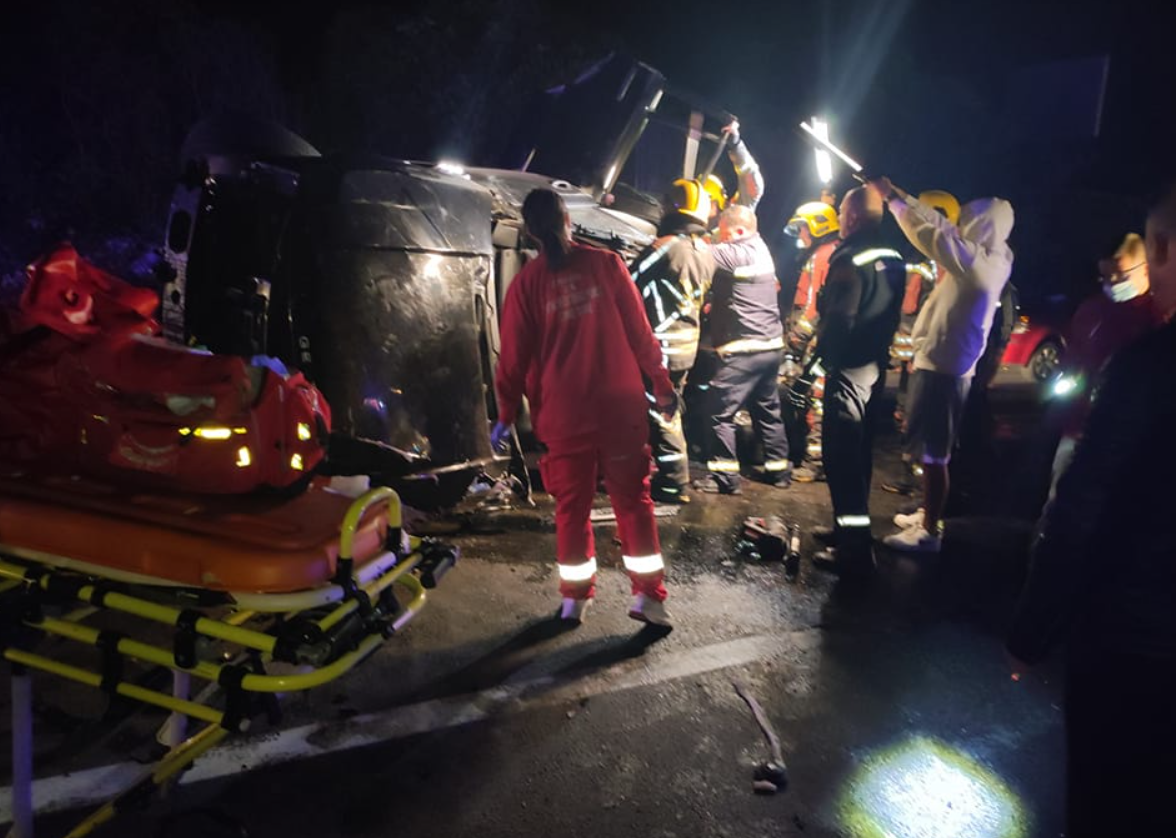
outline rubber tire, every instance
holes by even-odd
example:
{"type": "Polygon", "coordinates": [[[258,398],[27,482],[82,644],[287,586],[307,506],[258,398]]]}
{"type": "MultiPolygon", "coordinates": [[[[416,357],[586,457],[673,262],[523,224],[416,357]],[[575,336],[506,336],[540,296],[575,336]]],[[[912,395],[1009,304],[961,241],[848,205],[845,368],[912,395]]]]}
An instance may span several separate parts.
{"type": "Polygon", "coordinates": [[[1059,341],[1052,339],[1046,339],[1034,350],[1027,364],[1028,369],[1034,380],[1040,383],[1045,383],[1056,375],[1061,365],[1063,349],[1059,341]]]}

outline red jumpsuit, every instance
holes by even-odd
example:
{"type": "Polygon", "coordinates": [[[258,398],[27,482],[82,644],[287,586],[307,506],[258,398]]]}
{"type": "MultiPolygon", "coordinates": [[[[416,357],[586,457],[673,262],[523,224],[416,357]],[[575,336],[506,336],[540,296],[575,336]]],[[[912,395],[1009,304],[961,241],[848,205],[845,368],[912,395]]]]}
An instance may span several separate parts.
{"type": "Polygon", "coordinates": [[[575,244],[560,270],[552,271],[544,254],[526,264],[512,283],[504,303],[501,326],[502,346],[496,378],[500,422],[514,423],[523,394],[528,396],[534,430],[548,450],[539,464],[544,484],[556,501],[557,548],[561,596],[578,600],[595,596],[596,560],[590,514],[600,473],[617,516],[617,529],[633,591],[658,601],[665,600],[664,568],[650,493],[650,455],[644,375],[660,398],[673,392],[658,342],[654,338],[636,287],[620,258],[610,251],[575,244]]]}

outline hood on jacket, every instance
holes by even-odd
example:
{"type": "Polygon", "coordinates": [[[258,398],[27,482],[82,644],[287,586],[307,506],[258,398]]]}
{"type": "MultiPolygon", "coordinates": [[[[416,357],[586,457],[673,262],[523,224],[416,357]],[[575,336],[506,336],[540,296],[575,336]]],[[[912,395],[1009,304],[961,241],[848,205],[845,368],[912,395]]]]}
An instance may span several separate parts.
{"type": "Polygon", "coordinates": [[[994,197],[971,200],[961,208],[958,226],[963,237],[984,247],[989,250],[994,250],[1005,246],[1014,224],[1014,211],[1012,205],[1006,200],[994,197]]]}

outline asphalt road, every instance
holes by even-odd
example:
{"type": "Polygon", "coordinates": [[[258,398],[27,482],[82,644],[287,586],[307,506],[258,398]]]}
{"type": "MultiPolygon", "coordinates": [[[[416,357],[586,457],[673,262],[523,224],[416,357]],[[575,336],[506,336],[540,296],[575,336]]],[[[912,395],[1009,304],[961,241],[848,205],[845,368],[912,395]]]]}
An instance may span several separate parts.
{"type": "MultiPolygon", "coordinates": [[[[549,618],[557,603],[549,502],[540,495],[537,509],[423,522],[462,546],[463,562],[434,593],[419,619],[349,677],[307,695],[287,697],[277,726],[262,722],[197,765],[171,797],[106,828],[100,835],[223,836],[547,836],[682,836],[922,836],[978,838],[1061,834],[1063,756],[1058,681],[1051,666],[1015,684],[1005,668],[1000,639],[1019,581],[1032,520],[1009,509],[1008,480],[1023,480],[1012,464],[1030,463],[1037,411],[1031,390],[1015,385],[993,392],[998,415],[987,464],[949,525],[942,555],[907,559],[880,550],[881,582],[865,594],[847,592],[805,560],[799,581],[788,583],[779,564],[762,564],[737,556],[733,543],[743,517],[776,513],[810,528],[829,516],[824,483],[781,490],[750,484],[742,497],[708,497],[661,521],[676,629],[667,636],[641,629],[626,616],[627,588],[609,523],[596,529],[602,571],[599,599],[582,628],[560,632],[549,618]],[[753,794],[753,770],[768,756],[765,741],[735,687],[737,680],[761,703],[781,742],[790,782],[776,795],[753,794]]],[[[153,755],[158,713],[104,711],[90,695],[38,679],[39,836],[60,835],[81,813],[101,781],[115,783],[153,755]]],[[[907,499],[877,490],[872,501],[876,535],[907,499]]],[[[876,483],[899,472],[895,439],[881,440],[876,483]]]]}

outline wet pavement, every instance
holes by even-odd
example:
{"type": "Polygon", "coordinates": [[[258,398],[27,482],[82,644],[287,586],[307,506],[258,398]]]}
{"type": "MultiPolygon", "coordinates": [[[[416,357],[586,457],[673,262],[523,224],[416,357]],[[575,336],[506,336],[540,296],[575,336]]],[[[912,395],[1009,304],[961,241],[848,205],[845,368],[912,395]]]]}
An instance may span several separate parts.
{"type": "MultiPolygon", "coordinates": [[[[421,616],[356,672],[320,690],[286,699],[278,726],[262,721],[196,766],[170,798],[97,834],[160,836],[603,836],[1021,836],[1061,834],[1063,755],[1059,680],[1051,666],[1013,683],[1004,664],[1000,638],[1016,594],[1033,521],[1015,513],[1035,460],[1032,443],[1037,412],[1028,390],[999,390],[996,434],[980,476],[965,482],[973,513],[950,519],[941,555],[901,558],[879,547],[880,579],[869,592],[846,591],[806,560],[816,546],[806,535],[800,578],[787,583],[780,563],[759,563],[739,556],[734,545],[744,516],[775,514],[809,529],[828,522],[828,492],[821,482],[781,490],[747,482],[743,497],[705,497],[660,522],[676,627],[666,636],[627,619],[628,589],[610,524],[597,525],[600,593],[582,628],[562,632],[549,618],[555,607],[554,535],[548,498],[531,510],[423,522],[462,547],[463,563],[437,588],[421,616]],[[753,794],[753,770],[769,756],[764,738],[733,684],[738,681],[760,702],[781,742],[789,784],[775,796],[753,794]]],[[[105,719],[95,698],[39,679],[37,773],[65,806],[72,798],[67,773],[104,766],[112,776],[150,758],[161,714],[115,707],[105,719]]],[[[871,502],[876,536],[909,499],[877,490],[871,502]]],[[[881,440],[875,484],[900,472],[894,436],[881,440]]],[[[38,835],[59,835],[79,816],[77,809],[41,816],[38,835]]]]}

